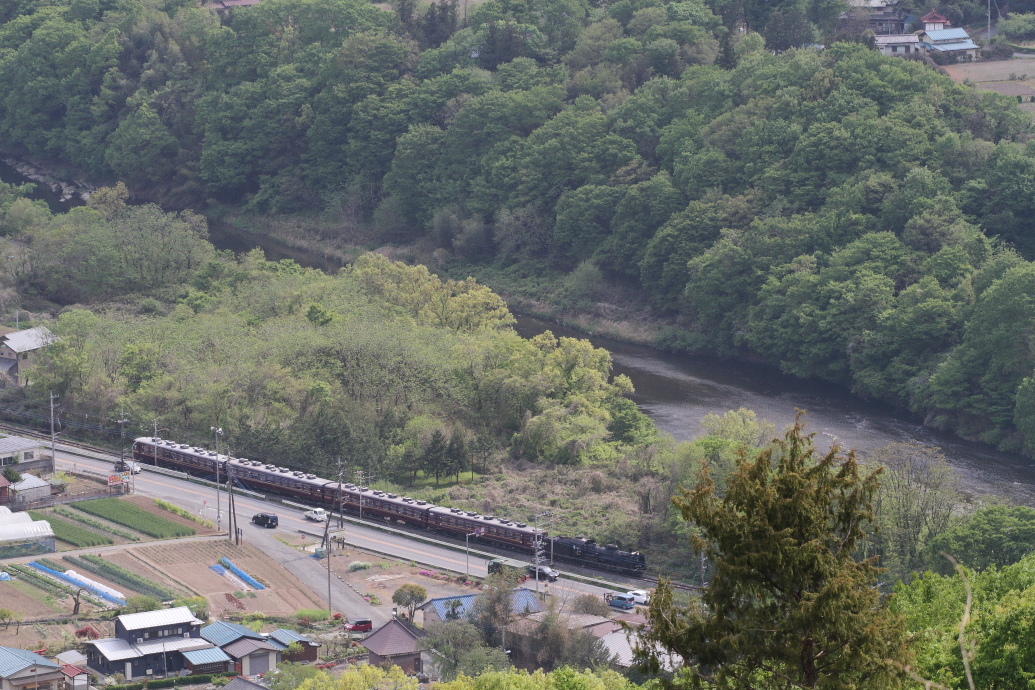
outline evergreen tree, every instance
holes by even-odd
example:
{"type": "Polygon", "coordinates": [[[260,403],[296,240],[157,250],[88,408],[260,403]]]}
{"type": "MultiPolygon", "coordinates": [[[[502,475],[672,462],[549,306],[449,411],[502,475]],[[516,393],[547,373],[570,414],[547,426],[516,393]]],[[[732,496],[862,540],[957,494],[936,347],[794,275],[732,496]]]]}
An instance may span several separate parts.
{"type": "Polygon", "coordinates": [[[872,560],[856,561],[853,556],[873,519],[872,498],[879,485],[878,470],[862,477],[853,453],[843,454],[837,446],[817,460],[811,434],[805,435],[801,416],[785,437],[749,460],[743,454],[738,471],[730,478],[725,496],[719,497],[705,468],[696,487],[672,499],[684,518],[701,531],[694,544],[710,558],[715,571],[699,605],[685,607],[675,604],[671,586],[662,581],[650,602],[648,630],[638,652],[646,671],[659,668],[658,646],[685,659],[693,687],[752,688],[847,688],[895,686],[895,667],[908,657],[901,620],[886,610],[874,582],[880,570],[872,560]]]}

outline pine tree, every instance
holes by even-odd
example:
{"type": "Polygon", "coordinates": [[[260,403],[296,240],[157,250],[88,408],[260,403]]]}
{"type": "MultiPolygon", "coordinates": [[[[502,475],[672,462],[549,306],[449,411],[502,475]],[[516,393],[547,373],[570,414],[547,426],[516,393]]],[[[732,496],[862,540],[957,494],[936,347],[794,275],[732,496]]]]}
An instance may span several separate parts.
{"type": "Polygon", "coordinates": [[[646,670],[655,670],[659,663],[657,645],[685,659],[693,687],[750,688],[894,688],[897,669],[908,657],[902,623],[885,608],[875,584],[880,568],[871,560],[858,561],[853,557],[873,518],[872,498],[879,485],[880,470],[861,476],[853,453],[835,447],[816,461],[812,434],[805,434],[801,415],[793,428],[752,460],[743,455],[738,469],[729,480],[725,496],[719,497],[705,468],[695,489],[685,490],[672,500],[684,517],[701,531],[694,544],[708,556],[715,570],[701,600],[688,607],[675,605],[671,586],[662,581],[650,602],[649,627],[638,654],[646,670]]]}

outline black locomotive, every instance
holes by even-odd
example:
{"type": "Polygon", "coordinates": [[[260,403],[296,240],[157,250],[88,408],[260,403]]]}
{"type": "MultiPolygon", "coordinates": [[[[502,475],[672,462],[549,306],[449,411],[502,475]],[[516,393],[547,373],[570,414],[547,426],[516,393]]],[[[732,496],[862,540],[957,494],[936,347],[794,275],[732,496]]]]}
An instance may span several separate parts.
{"type": "MultiPolygon", "coordinates": [[[[231,475],[235,484],[246,488],[285,495],[311,505],[358,515],[376,517],[462,538],[472,534],[471,539],[512,549],[531,550],[536,539],[536,530],[525,523],[513,521],[505,518],[431,504],[426,501],[321,478],[316,475],[253,460],[232,457],[192,446],[158,438],[141,437],[134,440],[133,457],[140,463],[155,464],[215,479],[218,465],[221,482],[231,475]]],[[[544,530],[539,530],[540,540],[554,558],[596,569],[638,576],[643,574],[647,564],[641,553],[620,551],[613,545],[599,547],[590,539],[566,537],[549,537],[544,530]]]]}

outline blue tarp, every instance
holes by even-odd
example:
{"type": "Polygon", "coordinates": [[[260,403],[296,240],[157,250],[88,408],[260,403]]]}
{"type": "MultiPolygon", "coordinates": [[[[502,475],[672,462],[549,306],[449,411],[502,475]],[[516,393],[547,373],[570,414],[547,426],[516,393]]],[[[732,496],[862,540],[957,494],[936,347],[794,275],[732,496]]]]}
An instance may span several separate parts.
{"type": "Polygon", "coordinates": [[[265,589],[265,586],[234,565],[229,559],[224,557],[220,559],[220,563],[241,579],[247,584],[255,589],[261,590],[265,589]]]}
{"type": "Polygon", "coordinates": [[[57,578],[78,588],[84,588],[92,594],[106,601],[122,606],[126,604],[125,600],[120,599],[104,592],[77,579],[64,574],[42,565],[32,560],[29,565],[34,568],[57,578]]]}
{"type": "Polygon", "coordinates": [[[218,565],[208,566],[211,570],[220,575],[225,575],[226,569],[221,566],[217,564],[218,565]]]}

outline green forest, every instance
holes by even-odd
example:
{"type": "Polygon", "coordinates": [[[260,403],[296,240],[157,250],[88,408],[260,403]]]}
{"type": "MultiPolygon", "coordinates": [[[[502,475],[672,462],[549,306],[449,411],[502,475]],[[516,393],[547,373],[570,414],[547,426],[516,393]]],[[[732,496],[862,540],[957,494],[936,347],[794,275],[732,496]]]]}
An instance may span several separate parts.
{"type": "MultiPolygon", "coordinates": [[[[838,27],[842,3],[824,0],[680,0],[497,0],[429,5],[400,0],[386,10],[359,0],[270,0],[220,16],[189,1],[27,0],[5,4],[0,23],[0,141],[14,154],[57,162],[93,180],[123,181],[133,193],[172,208],[221,209],[315,224],[323,237],[370,247],[422,246],[449,275],[486,275],[503,287],[530,290],[562,310],[590,310],[603,285],[623,285],[651,304],[657,318],[669,321],[657,344],[682,351],[762,357],[794,375],[825,379],[922,416],[927,424],[1015,451],[1035,450],[1035,383],[1031,345],[1035,204],[1035,166],[1030,119],[1011,99],[954,83],[921,62],[883,57],[838,27]]],[[[153,281],[144,272],[113,271],[88,284],[48,274],[32,286],[59,305],[86,302],[153,281]]],[[[192,262],[189,242],[162,263],[192,262]]],[[[11,235],[30,212],[22,209],[4,225],[11,235]]],[[[941,8],[955,17],[975,14],[966,4],[941,8]]]]}

